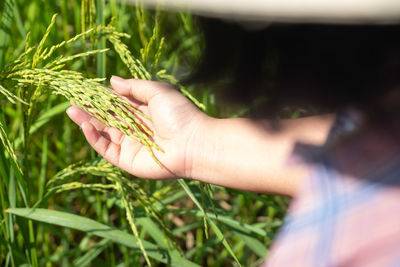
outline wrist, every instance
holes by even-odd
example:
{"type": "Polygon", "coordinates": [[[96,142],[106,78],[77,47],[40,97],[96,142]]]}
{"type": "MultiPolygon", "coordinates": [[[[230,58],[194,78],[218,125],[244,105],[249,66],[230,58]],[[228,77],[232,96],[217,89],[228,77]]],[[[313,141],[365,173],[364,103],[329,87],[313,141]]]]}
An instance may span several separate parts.
{"type": "Polygon", "coordinates": [[[185,156],[185,178],[192,179],[201,180],[201,178],[207,175],[206,172],[212,168],[211,163],[213,155],[215,156],[215,151],[217,140],[217,134],[216,123],[215,123],[218,119],[213,118],[203,113],[201,113],[197,119],[196,123],[192,131],[187,139],[186,149],[185,156]]]}

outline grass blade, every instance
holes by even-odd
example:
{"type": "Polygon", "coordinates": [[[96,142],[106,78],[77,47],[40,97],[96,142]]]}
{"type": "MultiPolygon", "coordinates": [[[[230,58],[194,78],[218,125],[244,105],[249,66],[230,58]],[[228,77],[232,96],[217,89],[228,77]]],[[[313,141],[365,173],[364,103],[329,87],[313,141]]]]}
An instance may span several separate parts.
{"type": "Polygon", "coordinates": [[[268,251],[265,245],[255,238],[245,234],[239,233],[241,232],[236,232],[236,233],[245,244],[257,255],[262,258],[266,256],[268,252],[268,251]]]}
{"type": "Polygon", "coordinates": [[[220,240],[229,253],[239,265],[240,266],[242,266],[232,249],[230,245],[229,245],[222,232],[213,220],[208,219],[208,221],[219,240],[220,240]]]}
{"type": "Polygon", "coordinates": [[[5,56],[7,53],[8,45],[11,29],[12,19],[13,21],[14,15],[14,8],[15,4],[14,0],[6,0],[1,4],[0,5],[0,11],[1,16],[0,27],[0,68],[1,70],[4,66],[5,60],[5,56]]]}
{"type": "MultiPolygon", "coordinates": [[[[110,239],[112,241],[140,251],[140,248],[135,237],[123,231],[111,227],[90,219],[77,215],[59,211],[44,209],[14,208],[12,208],[7,210],[8,213],[24,217],[33,220],[70,228],[81,231],[104,238],[110,239]]],[[[171,266],[176,266],[198,267],[200,266],[187,260],[174,253],[172,254],[165,250],[160,248],[154,244],[144,240],[141,240],[144,248],[149,256],[159,261],[167,264],[171,266]]]]}
{"type": "Polygon", "coordinates": [[[38,119],[34,122],[30,128],[29,134],[33,134],[34,133],[40,128],[51,120],[55,116],[65,112],[66,109],[70,106],[70,102],[69,101],[65,101],[65,102],[59,104],[51,108],[40,115],[38,119]]]}
{"type": "MultiPolygon", "coordinates": [[[[31,135],[38,131],[41,127],[47,124],[51,119],[60,114],[64,113],[67,108],[71,105],[69,101],[65,101],[65,102],[59,104],[42,113],[39,117],[31,126],[29,130],[29,134],[31,135]]],[[[15,147],[19,147],[22,142],[22,138],[18,138],[14,140],[15,147]]]]}
{"type": "Polygon", "coordinates": [[[106,248],[109,244],[110,243],[109,240],[105,239],[99,242],[99,243],[96,247],[92,248],[89,249],[87,253],[85,253],[82,257],[78,258],[73,262],[73,266],[78,266],[83,267],[88,265],[106,248]]]}
{"type": "Polygon", "coordinates": [[[10,102],[14,104],[17,102],[15,101],[20,101],[21,103],[28,104],[21,99],[15,95],[13,94],[1,85],[0,86],[0,93],[4,95],[7,99],[10,102]]]}
{"type": "Polygon", "coordinates": [[[22,170],[17,160],[17,157],[11,142],[9,139],[7,134],[5,130],[5,126],[3,124],[1,120],[0,121],[0,139],[4,147],[8,153],[10,157],[15,164],[15,165],[22,174],[22,170]]]}
{"type": "Polygon", "coordinates": [[[165,246],[166,242],[166,240],[163,234],[163,233],[153,221],[148,217],[141,217],[136,219],[138,225],[141,225],[149,234],[156,242],[156,243],[165,248],[167,248],[167,246],[165,246]]]}
{"type": "MultiPolygon", "coordinates": [[[[268,237],[272,238],[271,233],[259,227],[241,222],[235,220],[227,216],[221,215],[216,216],[214,213],[206,213],[207,217],[210,219],[216,220],[224,224],[229,227],[248,234],[256,234],[262,237],[268,237]]],[[[175,214],[189,215],[198,217],[202,217],[205,215],[201,211],[191,210],[190,211],[184,210],[171,210],[171,212],[175,214]]],[[[268,225],[263,225],[263,227],[279,227],[282,223],[282,221],[278,221],[269,222],[268,225]]]]}
{"type": "Polygon", "coordinates": [[[234,259],[238,264],[240,266],[242,265],[241,264],[233,251],[231,247],[226,240],[223,234],[219,228],[215,223],[215,222],[208,217],[207,214],[197,198],[188,185],[185,180],[181,179],[178,179],[178,182],[196,205],[202,213],[202,214],[207,220],[207,221],[211,226],[211,227],[218,238],[222,243],[229,253],[234,259]]]}

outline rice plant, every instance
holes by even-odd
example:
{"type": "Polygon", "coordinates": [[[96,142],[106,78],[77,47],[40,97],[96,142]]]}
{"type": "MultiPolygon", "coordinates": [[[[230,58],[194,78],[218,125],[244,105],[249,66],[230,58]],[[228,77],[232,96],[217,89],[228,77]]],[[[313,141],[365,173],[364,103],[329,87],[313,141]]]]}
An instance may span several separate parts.
{"type": "Polygon", "coordinates": [[[133,7],[113,1],[76,0],[45,3],[45,10],[62,13],[57,16],[46,13],[39,19],[41,1],[8,0],[0,4],[0,43],[0,100],[3,104],[0,109],[0,165],[0,264],[6,266],[26,264],[34,266],[71,265],[94,265],[127,266],[164,264],[174,266],[225,265],[258,264],[267,252],[266,248],[281,222],[287,200],[278,197],[264,196],[181,180],[175,181],[146,181],[132,177],[99,158],[85,144],[82,136],[72,131],[75,126],[61,116],[71,101],[107,125],[117,128],[143,144],[154,157],[153,150],[163,150],[152,139],[153,132],[146,126],[147,117],[105,86],[106,76],[115,73],[136,78],[166,81],[174,85],[203,111],[216,115],[214,96],[205,89],[199,94],[181,85],[178,77],[183,74],[182,65],[195,63],[201,49],[201,35],[195,32],[194,20],[190,14],[171,15],[160,11],[148,11],[141,6],[133,7]],[[251,221],[266,209],[266,220],[258,222],[251,221]],[[23,24],[30,17],[40,20],[41,24],[23,24]],[[68,11],[69,7],[76,11],[71,16],[68,11]],[[250,212],[247,208],[248,204],[255,206],[250,212]],[[172,30],[167,25],[173,25],[178,30],[172,30]],[[189,42],[181,42],[183,35],[189,42]],[[256,256],[248,257],[249,252],[256,256]],[[69,29],[73,25],[74,33],[69,29]]]}

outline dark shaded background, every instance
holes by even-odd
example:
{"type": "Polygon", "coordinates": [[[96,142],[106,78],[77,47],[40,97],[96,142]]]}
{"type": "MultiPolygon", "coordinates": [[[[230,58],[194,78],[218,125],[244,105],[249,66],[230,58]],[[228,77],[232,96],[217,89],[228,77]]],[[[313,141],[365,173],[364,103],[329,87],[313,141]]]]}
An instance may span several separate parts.
{"type": "Polygon", "coordinates": [[[250,113],[256,116],[260,114],[275,114],[286,106],[307,107],[312,106],[328,111],[334,111],[348,105],[356,106],[372,114],[382,113],[391,108],[381,103],[382,96],[399,85],[400,65],[400,25],[387,26],[298,24],[272,24],[253,30],[238,23],[199,17],[199,24],[205,35],[205,52],[196,70],[185,82],[210,84],[229,102],[251,105],[256,99],[265,98],[263,106],[253,109],[250,113]]]}

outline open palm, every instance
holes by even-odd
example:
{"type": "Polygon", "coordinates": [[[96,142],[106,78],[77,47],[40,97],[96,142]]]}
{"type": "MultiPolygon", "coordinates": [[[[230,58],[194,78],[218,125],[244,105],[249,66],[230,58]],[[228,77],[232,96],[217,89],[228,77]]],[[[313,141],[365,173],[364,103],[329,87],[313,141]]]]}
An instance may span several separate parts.
{"type": "Polygon", "coordinates": [[[160,167],[152,157],[150,152],[140,143],[129,137],[117,129],[107,126],[78,107],[73,105],[66,112],[72,120],[81,127],[89,144],[108,161],[118,167],[136,176],[144,178],[163,179],[181,177],[187,177],[191,166],[191,146],[199,132],[199,126],[207,116],[201,112],[187,99],[177,91],[169,86],[168,84],[134,79],[125,80],[114,76],[111,80],[112,86],[116,93],[128,99],[131,104],[140,110],[151,119],[148,126],[154,133],[154,140],[165,152],[154,151],[155,155],[165,168],[160,167]]]}

